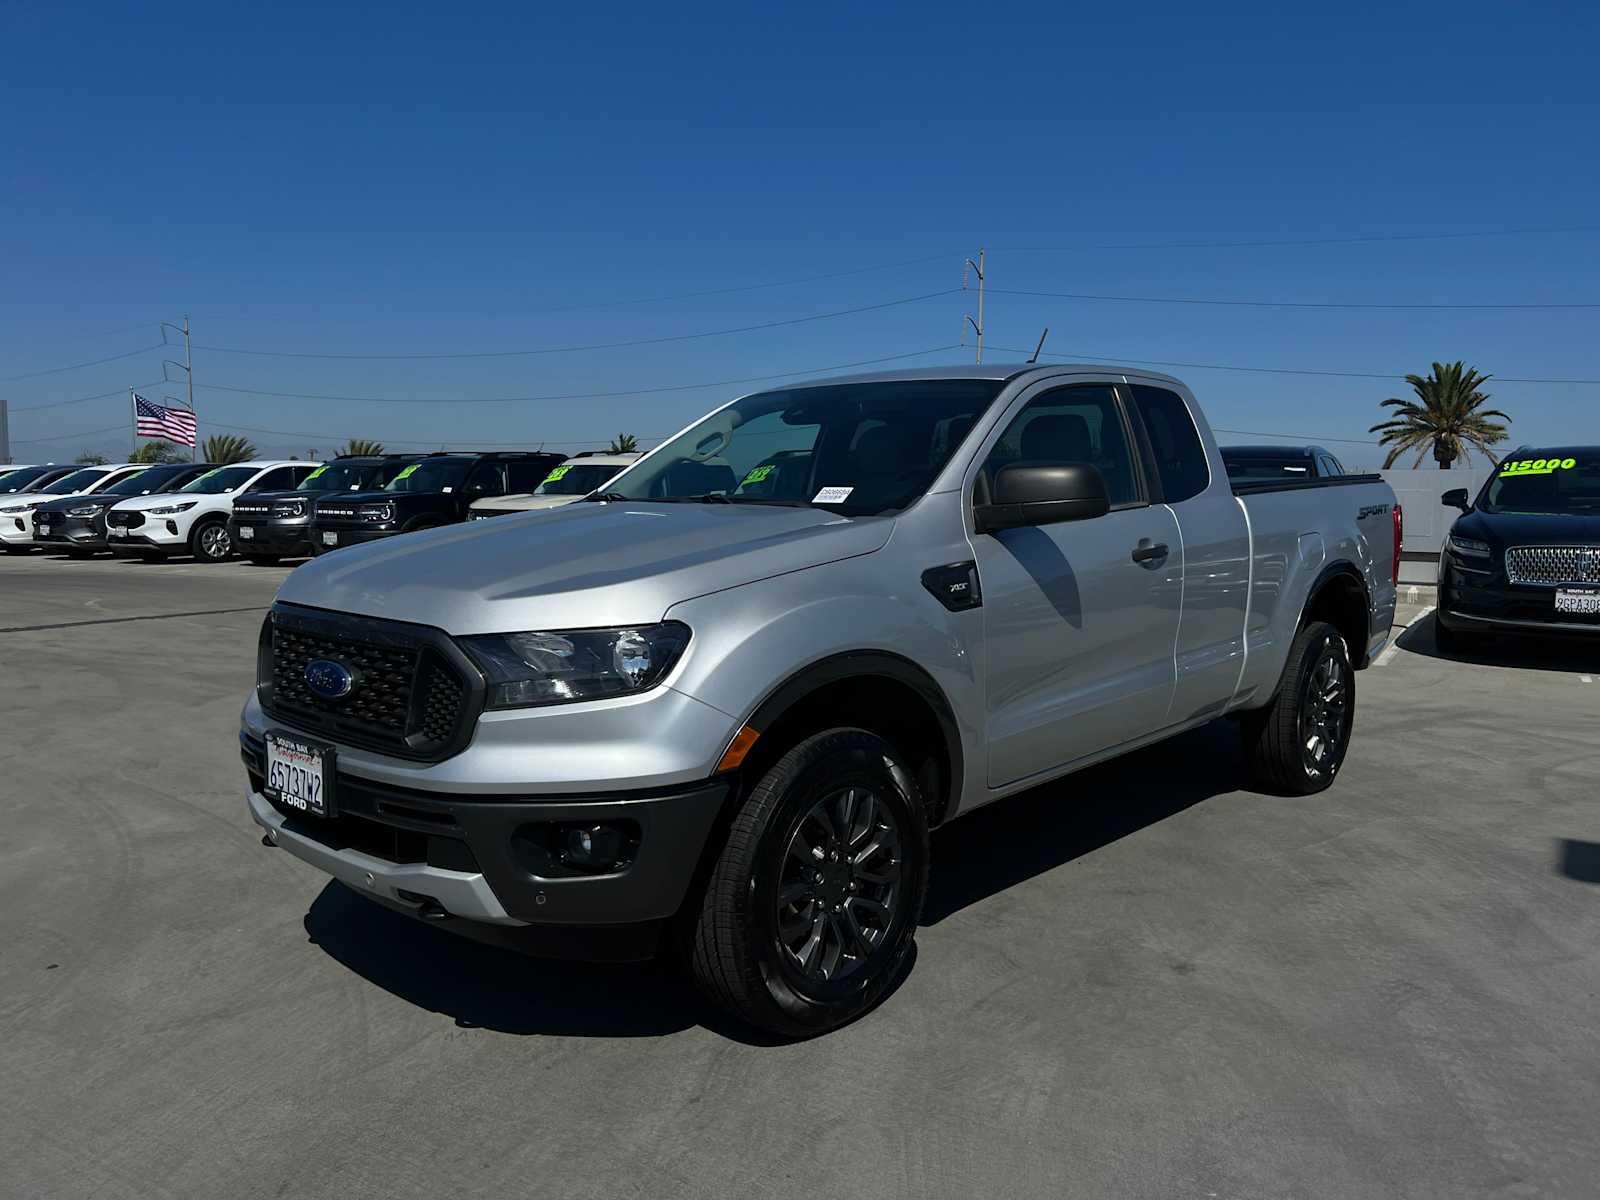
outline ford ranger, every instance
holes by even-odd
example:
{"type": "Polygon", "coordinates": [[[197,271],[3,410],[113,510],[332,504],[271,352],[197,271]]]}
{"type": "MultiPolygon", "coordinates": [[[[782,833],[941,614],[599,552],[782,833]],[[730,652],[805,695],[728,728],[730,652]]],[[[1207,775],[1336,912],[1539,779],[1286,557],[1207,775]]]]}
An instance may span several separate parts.
{"type": "Polygon", "coordinates": [[[1388,642],[1395,605],[1401,514],[1378,476],[1231,482],[1198,405],[1177,379],[1112,366],[982,366],[834,379],[741,397],[674,436],[583,500],[530,521],[473,521],[318,559],[286,579],[260,632],[256,685],[241,714],[248,808],[267,845],[283,848],[378,903],[460,932],[538,952],[625,960],[676,950],[703,993],[747,1022],[785,1036],[809,1036],[849,1021],[876,1003],[907,963],[929,880],[929,831],[991,802],[1223,716],[1236,719],[1259,787],[1308,795],[1332,784],[1349,749],[1358,671],[1388,642]]]}

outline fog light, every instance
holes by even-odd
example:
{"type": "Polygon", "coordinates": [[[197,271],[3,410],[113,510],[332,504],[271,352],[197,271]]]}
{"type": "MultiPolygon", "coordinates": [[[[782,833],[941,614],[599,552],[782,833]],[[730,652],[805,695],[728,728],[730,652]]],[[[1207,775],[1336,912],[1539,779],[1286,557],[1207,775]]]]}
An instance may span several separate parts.
{"type": "Polygon", "coordinates": [[[563,857],[574,865],[587,868],[608,868],[616,864],[622,855],[625,839],[621,830],[608,825],[597,824],[569,827],[566,832],[563,857]]]}

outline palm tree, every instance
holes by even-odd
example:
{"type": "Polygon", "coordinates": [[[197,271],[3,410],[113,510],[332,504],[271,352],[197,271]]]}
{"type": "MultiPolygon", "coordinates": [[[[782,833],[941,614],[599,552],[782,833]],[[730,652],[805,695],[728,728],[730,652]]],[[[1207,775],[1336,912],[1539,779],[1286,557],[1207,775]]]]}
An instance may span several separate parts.
{"type": "Polygon", "coordinates": [[[363,456],[378,456],[386,453],[384,444],[376,440],[357,438],[351,438],[345,445],[336,451],[336,455],[363,456]]]}
{"type": "Polygon", "coordinates": [[[1484,407],[1491,397],[1480,389],[1490,378],[1459,361],[1449,364],[1433,363],[1431,375],[1425,378],[1413,374],[1405,376],[1417,399],[1389,398],[1381,406],[1396,409],[1394,418],[1371,427],[1370,432],[1380,432],[1380,444],[1391,447],[1382,467],[1388,469],[1407,451],[1417,450],[1416,467],[1430,447],[1440,469],[1449,469],[1458,458],[1469,461],[1473,448],[1484,454],[1491,462],[1497,461],[1489,446],[1508,440],[1507,426],[1490,418],[1510,419],[1504,411],[1484,407]]]}
{"type": "Polygon", "coordinates": [[[91,451],[84,451],[78,455],[74,462],[79,465],[102,465],[107,464],[109,460],[104,455],[91,451]]]}
{"type": "Polygon", "coordinates": [[[612,454],[634,453],[637,449],[637,440],[632,434],[620,433],[610,444],[607,453],[612,454]]]}
{"type": "Polygon", "coordinates": [[[221,464],[225,464],[252,460],[256,454],[256,448],[246,439],[237,435],[223,434],[209,436],[204,442],[201,455],[201,460],[221,464]]]}
{"type": "Polygon", "coordinates": [[[129,461],[136,463],[161,464],[171,464],[187,462],[189,458],[170,443],[163,441],[147,441],[130,456],[129,461]]]}

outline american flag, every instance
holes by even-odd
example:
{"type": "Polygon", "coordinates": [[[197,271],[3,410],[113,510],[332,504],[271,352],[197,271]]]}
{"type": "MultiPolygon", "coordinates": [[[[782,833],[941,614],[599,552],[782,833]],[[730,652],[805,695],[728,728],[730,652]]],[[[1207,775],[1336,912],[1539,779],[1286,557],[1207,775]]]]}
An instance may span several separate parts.
{"type": "Polygon", "coordinates": [[[154,404],[135,394],[136,430],[138,436],[159,438],[183,445],[192,446],[196,444],[197,421],[193,412],[183,408],[170,408],[154,404]]]}

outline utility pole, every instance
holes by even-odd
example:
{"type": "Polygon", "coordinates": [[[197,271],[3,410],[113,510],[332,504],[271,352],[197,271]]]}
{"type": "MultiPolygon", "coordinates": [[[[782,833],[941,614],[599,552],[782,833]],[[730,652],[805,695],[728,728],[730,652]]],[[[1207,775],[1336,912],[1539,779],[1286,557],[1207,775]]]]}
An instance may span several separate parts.
{"type": "Polygon", "coordinates": [[[10,452],[8,418],[8,401],[0,396],[0,463],[8,464],[12,461],[10,452]]]}
{"type": "MultiPolygon", "coordinates": [[[[162,322],[163,331],[169,328],[181,333],[184,339],[185,359],[181,364],[168,359],[163,361],[163,377],[166,382],[165,367],[170,365],[184,370],[186,374],[187,390],[187,408],[194,415],[192,359],[190,343],[190,326],[189,317],[184,315],[181,327],[170,322],[162,322]]],[[[195,445],[191,447],[191,462],[197,461],[199,443],[198,424],[196,416],[195,445]]]]}
{"type": "Polygon", "coordinates": [[[963,290],[967,289],[968,285],[969,272],[975,274],[978,283],[977,316],[976,321],[969,313],[965,321],[971,325],[976,335],[976,363],[981,364],[983,355],[984,329],[985,250],[981,248],[976,261],[970,258],[966,260],[963,272],[963,290]]]}

